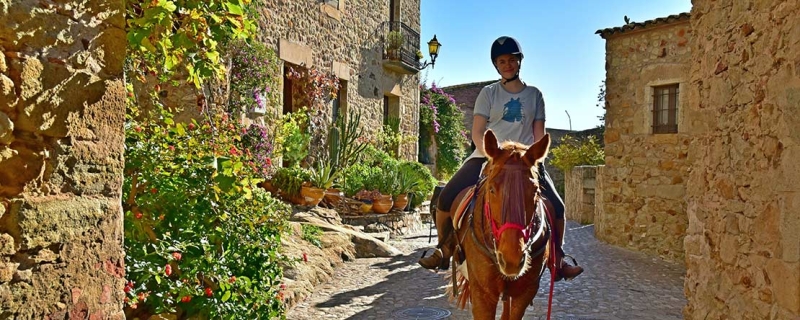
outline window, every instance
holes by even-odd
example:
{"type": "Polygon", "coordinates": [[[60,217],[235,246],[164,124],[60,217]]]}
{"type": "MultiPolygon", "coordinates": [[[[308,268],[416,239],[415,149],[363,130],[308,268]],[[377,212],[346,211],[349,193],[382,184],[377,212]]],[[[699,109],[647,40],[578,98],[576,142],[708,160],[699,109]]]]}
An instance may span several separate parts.
{"type": "Polygon", "coordinates": [[[653,118],[652,126],[654,134],[677,133],[677,112],[679,104],[679,84],[670,84],[661,86],[653,87],[653,118]]]}
{"type": "Polygon", "coordinates": [[[337,121],[342,111],[341,109],[345,107],[346,100],[347,94],[347,81],[341,79],[339,83],[339,87],[336,93],[336,98],[331,100],[331,112],[332,122],[337,121]]]}
{"type": "Polygon", "coordinates": [[[293,112],[294,107],[293,106],[293,91],[292,89],[293,85],[291,79],[287,76],[290,68],[289,64],[285,63],[283,71],[283,114],[287,114],[293,112]]]}
{"type": "Polygon", "coordinates": [[[386,124],[389,116],[389,111],[390,97],[386,95],[384,95],[383,100],[383,114],[384,124],[386,124]]]}

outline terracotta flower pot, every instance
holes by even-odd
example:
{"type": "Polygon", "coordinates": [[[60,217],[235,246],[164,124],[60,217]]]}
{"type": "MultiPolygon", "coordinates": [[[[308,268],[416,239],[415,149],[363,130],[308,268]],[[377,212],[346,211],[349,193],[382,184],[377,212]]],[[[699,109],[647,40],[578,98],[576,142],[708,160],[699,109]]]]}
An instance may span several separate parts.
{"type": "Polygon", "coordinates": [[[303,186],[301,189],[300,194],[305,202],[304,204],[308,206],[317,206],[320,202],[324,196],[325,191],[323,189],[303,186]]]}
{"type": "Polygon", "coordinates": [[[344,195],[340,190],[333,188],[329,188],[331,189],[327,189],[324,193],[324,198],[325,202],[333,206],[337,206],[341,202],[344,197],[344,195]]]}
{"type": "Polygon", "coordinates": [[[391,195],[382,195],[378,198],[373,200],[373,204],[372,209],[374,212],[383,214],[387,213],[391,210],[393,205],[393,201],[391,195]]]}
{"type": "Polygon", "coordinates": [[[407,194],[400,194],[402,195],[398,195],[394,201],[394,203],[393,208],[397,209],[404,210],[407,205],[409,201],[408,196],[407,194]]]}
{"type": "Polygon", "coordinates": [[[262,182],[258,185],[261,187],[274,195],[276,195],[278,190],[272,183],[270,180],[262,182]]]}

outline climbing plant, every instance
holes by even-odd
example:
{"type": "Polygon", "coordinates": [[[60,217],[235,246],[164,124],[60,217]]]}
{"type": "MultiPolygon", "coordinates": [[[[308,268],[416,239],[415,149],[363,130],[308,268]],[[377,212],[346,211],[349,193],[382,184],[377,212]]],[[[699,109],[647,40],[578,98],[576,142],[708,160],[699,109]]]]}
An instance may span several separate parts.
{"type": "Polygon", "coordinates": [[[463,121],[464,114],[456,104],[455,99],[433,83],[430,88],[421,84],[420,91],[420,139],[420,150],[427,149],[432,143],[436,142],[436,167],[439,178],[447,180],[457,170],[466,154],[466,148],[468,142],[463,121]]]}
{"type": "Polygon", "coordinates": [[[245,39],[251,37],[255,29],[254,21],[245,16],[245,7],[250,0],[225,0],[221,1],[189,0],[174,1],[164,0],[126,0],[126,31],[128,43],[128,55],[132,63],[131,72],[142,79],[148,74],[158,77],[162,82],[168,80],[182,68],[186,73],[186,80],[198,88],[210,77],[222,77],[226,67],[220,60],[220,45],[234,39],[245,39]]]}

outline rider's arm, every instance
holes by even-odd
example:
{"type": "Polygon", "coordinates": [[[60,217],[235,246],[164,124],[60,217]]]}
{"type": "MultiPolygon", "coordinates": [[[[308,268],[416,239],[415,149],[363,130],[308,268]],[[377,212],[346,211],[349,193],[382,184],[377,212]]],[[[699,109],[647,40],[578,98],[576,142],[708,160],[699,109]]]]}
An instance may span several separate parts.
{"type": "Polygon", "coordinates": [[[543,120],[535,120],[533,123],[533,130],[534,138],[535,142],[538,142],[545,134],[545,121],[543,120]]]}
{"type": "Polygon", "coordinates": [[[533,126],[534,142],[538,142],[545,134],[545,103],[543,99],[543,95],[539,92],[536,103],[536,113],[534,117],[533,126]]]}
{"type": "Polygon", "coordinates": [[[488,88],[484,87],[480,92],[475,102],[473,114],[473,121],[471,133],[471,137],[476,148],[480,152],[485,155],[483,139],[485,133],[487,129],[487,123],[490,116],[491,103],[490,98],[490,94],[488,88]]]}
{"type": "Polygon", "coordinates": [[[480,150],[484,155],[485,153],[483,142],[483,138],[486,130],[487,120],[486,116],[480,115],[473,116],[473,121],[471,133],[472,139],[475,145],[477,150],[480,150]]]}

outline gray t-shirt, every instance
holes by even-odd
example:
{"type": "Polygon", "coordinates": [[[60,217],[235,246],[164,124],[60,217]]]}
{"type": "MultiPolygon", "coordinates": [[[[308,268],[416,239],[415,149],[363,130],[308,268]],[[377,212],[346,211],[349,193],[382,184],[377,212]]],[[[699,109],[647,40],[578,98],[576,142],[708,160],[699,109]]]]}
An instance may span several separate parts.
{"type": "MultiPolygon", "coordinates": [[[[533,122],[537,120],[545,121],[545,106],[542,94],[538,88],[528,85],[518,93],[509,93],[498,81],[484,87],[479,94],[475,103],[474,116],[484,116],[487,120],[487,129],[492,129],[499,142],[510,140],[529,145],[534,144],[533,127],[533,122]]],[[[485,157],[479,147],[465,160],[478,157],[485,157]]]]}

